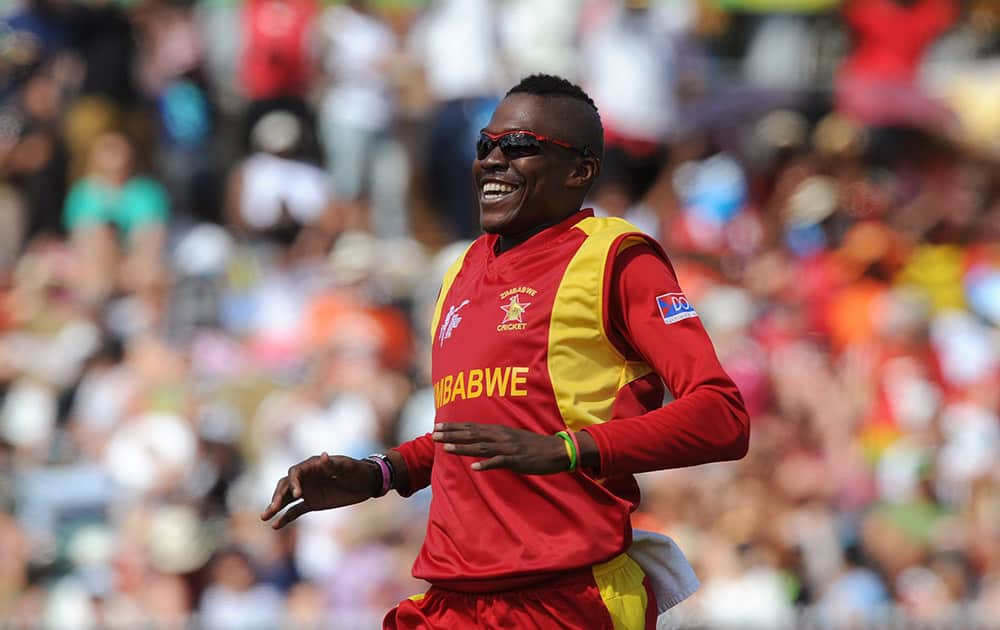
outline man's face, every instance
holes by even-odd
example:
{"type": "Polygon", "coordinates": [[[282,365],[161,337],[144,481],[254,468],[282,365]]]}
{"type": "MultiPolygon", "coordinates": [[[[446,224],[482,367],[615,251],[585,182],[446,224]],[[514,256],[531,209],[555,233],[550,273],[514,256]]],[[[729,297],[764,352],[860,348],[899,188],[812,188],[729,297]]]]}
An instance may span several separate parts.
{"type": "MultiPolygon", "coordinates": [[[[571,150],[548,142],[542,142],[540,152],[535,155],[505,154],[498,145],[487,155],[473,161],[473,172],[479,200],[481,226],[485,232],[513,236],[527,232],[541,225],[561,219],[567,208],[580,193],[567,186],[567,181],[580,159],[579,155],[571,150]]],[[[494,135],[514,130],[525,130],[571,143],[575,142],[565,118],[558,115],[560,108],[553,100],[527,94],[512,94],[500,103],[484,131],[494,135]]]]}

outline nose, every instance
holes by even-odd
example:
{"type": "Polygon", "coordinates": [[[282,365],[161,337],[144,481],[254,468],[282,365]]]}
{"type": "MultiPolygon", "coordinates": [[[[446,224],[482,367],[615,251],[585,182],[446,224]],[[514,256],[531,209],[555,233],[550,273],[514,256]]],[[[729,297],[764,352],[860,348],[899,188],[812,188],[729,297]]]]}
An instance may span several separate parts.
{"type": "Polygon", "coordinates": [[[479,166],[485,170],[501,169],[506,168],[508,161],[506,157],[498,144],[495,144],[492,149],[483,159],[479,160],[479,166]]]}

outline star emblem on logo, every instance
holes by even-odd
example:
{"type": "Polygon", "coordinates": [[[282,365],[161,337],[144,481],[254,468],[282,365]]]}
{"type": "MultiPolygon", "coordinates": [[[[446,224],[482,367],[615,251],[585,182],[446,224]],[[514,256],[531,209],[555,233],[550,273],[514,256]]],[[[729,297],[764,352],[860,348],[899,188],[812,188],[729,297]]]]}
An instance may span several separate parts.
{"type": "Polygon", "coordinates": [[[502,323],[513,322],[523,322],[523,313],[531,303],[520,303],[518,294],[514,294],[510,299],[509,303],[505,305],[501,305],[500,308],[506,313],[502,323]]]}

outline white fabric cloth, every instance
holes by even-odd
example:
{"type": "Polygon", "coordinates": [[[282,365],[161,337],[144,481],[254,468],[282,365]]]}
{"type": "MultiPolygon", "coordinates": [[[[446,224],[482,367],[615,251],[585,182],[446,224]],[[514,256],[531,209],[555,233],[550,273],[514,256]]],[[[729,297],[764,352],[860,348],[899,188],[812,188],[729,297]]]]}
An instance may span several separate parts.
{"type": "Polygon", "coordinates": [[[511,78],[515,80],[539,72],[555,74],[574,81],[578,80],[580,56],[578,51],[580,18],[583,7],[583,0],[548,0],[542,3],[535,0],[508,0],[503,6],[500,24],[500,37],[509,67],[511,78]]]}
{"type": "Polygon", "coordinates": [[[104,465],[111,478],[122,487],[140,494],[157,488],[170,479],[177,471],[189,471],[194,464],[198,449],[197,438],[186,419],[177,414],[162,412],[148,412],[125,422],[112,433],[105,451],[104,465]]]}
{"type": "Polygon", "coordinates": [[[410,31],[408,45],[415,57],[421,61],[426,74],[426,83],[438,101],[477,97],[496,93],[507,81],[496,72],[502,65],[498,56],[497,14],[493,3],[489,0],[436,0],[410,31]]]}
{"type": "Polygon", "coordinates": [[[247,224],[256,229],[267,229],[279,224],[284,208],[298,224],[307,225],[319,219],[329,199],[329,186],[326,172],[316,166],[264,153],[257,153],[247,159],[243,167],[241,201],[241,213],[247,224]]]}
{"type": "Polygon", "coordinates": [[[389,26],[377,18],[344,6],[334,6],[325,10],[320,21],[320,31],[328,45],[323,67],[334,83],[326,94],[323,107],[325,114],[340,123],[367,130],[380,130],[390,125],[394,109],[392,87],[384,66],[399,47],[397,39],[389,26]]]}
{"type": "Polygon", "coordinates": [[[200,609],[200,626],[217,630],[250,630],[279,627],[283,612],[281,594],[272,585],[258,584],[245,591],[237,591],[218,585],[210,585],[204,593],[200,609]]]}
{"type": "Polygon", "coordinates": [[[585,87],[596,103],[606,127],[633,138],[658,141],[668,134],[675,123],[679,106],[672,92],[674,84],[674,54],[669,32],[642,16],[622,14],[585,42],[583,49],[583,78],[585,87]]]}
{"type": "Polygon", "coordinates": [[[699,588],[700,583],[690,564],[676,543],[669,537],[649,531],[633,529],[633,543],[627,553],[643,570],[649,578],[652,590],[656,598],[658,615],[677,605],[695,592],[699,588]]]}

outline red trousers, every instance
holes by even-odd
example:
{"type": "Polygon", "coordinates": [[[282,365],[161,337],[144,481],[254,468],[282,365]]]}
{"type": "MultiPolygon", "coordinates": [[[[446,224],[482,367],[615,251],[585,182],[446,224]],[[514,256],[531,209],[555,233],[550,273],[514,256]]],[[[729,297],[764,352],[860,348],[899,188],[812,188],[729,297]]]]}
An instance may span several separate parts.
{"type": "Polygon", "coordinates": [[[432,587],[425,594],[415,596],[403,601],[387,614],[383,622],[383,630],[511,629],[628,630],[656,630],[656,603],[647,578],[640,567],[630,558],[623,554],[608,562],[593,567],[591,571],[576,572],[564,579],[523,589],[486,593],[467,593],[432,587]]]}

